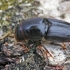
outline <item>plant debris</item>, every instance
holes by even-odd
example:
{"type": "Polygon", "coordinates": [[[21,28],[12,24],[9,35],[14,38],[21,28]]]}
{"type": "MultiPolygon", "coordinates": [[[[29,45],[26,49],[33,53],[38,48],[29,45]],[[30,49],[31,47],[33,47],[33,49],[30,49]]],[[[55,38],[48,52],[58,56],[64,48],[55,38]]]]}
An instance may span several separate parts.
{"type": "Polygon", "coordinates": [[[43,45],[54,57],[54,59],[53,59],[48,55],[47,59],[45,59],[42,53],[37,47],[36,45],[32,44],[30,46],[26,45],[28,47],[26,48],[24,48],[20,43],[16,42],[15,38],[14,37],[14,32],[16,25],[29,18],[38,17],[44,17],[48,18],[46,17],[56,18],[68,21],[69,23],[70,19],[69,11],[70,6],[69,6],[70,1],[68,0],[51,0],[53,1],[49,0],[22,0],[18,1],[20,0],[0,0],[0,70],[69,70],[70,68],[70,45],[67,45],[67,46],[66,50],[61,49],[63,48],[58,48],[58,45],[44,44],[43,45]],[[25,50],[28,48],[30,48],[27,51],[25,50]],[[50,45],[50,49],[49,47],[50,45]],[[56,51],[57,50],[59,51],[56,51]]]}

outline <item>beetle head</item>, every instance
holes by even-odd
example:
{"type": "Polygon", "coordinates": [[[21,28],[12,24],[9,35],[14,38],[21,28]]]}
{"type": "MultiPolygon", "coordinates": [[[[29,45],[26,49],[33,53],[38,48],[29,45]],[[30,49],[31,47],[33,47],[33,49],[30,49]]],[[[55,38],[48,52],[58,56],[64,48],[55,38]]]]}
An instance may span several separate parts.
{"type": "Polygon", "coordinates": [[[36,26],[31,26],[29,30],[26,31],[26,36],[31,40],[36,40],[34,41],[38,40],[41,40],[42,36],[42,33],[40,29],[36,26]]]}

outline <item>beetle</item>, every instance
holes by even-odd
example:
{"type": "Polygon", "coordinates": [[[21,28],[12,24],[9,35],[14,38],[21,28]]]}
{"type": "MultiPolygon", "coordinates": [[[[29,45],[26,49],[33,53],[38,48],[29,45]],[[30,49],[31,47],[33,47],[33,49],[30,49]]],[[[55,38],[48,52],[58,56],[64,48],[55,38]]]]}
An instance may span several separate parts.
{"type": "Polygon", "coordinates": [[[60,42],[61,43],[66,42],[70,42],[70,23],[60,20],[56,19],[46,18],[35,17],[37,18],[34,18],[28,19],[22,22],[16,26],[15,33],[16,40],[19,41],[27,40],[36,41],[37,42],[42,40],[42,38],[43,38],[48,41],[55,42],[60,42]]]}
{"type": "Polygon", "coordinates": [[[18,41],[27,40],[32,40],[37,41],[42,39],[43,38],[46,40],[52,41],[57,42],[55,41],[60,42],[70,42],[70,24],[67,22],[61,20],[46,18],[41,18],[37,17],[39,18],[32,18],[24,21],[20,24],[18,24],[15,30],[15,36],[18,41]]]}

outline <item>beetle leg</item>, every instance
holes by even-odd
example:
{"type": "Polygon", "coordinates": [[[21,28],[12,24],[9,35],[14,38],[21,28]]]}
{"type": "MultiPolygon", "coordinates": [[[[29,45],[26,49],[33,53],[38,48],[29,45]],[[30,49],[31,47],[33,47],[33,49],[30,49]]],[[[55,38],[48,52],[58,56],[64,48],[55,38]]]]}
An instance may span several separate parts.
{"type": "Polygon", "coordinates": [[[63,48],[61,49],[66,49],[66,44],[64,43],[58,43],[58,45],[59,45],[63,48]]]}
{"type": "Polygon", "coordinates": [[[63,48],[61,49],[66,49],[66,46],[68,46],[64,43],[56,43],[53,42],[49,44],[59,45],[59,46],[63,48]]]}
{"type": "Polygon", "coordinates": [[[48,58],[48,53],[49,55],[49,56],[53,58],[52,54],[50,54],[50,53],[46,48],[41,45],[37,47],[37,48],[41,50],[43,55],[44,55],[44,58],[48,58]]]}
{"type": "Polygon", "coordinates": [[[23,49],[26,54],[29,50],[29,48],[27,48],[27,47],[23,45],[23,49]]]}
{"type": "Polygon", "coordinates": [[[66,49],[66,44],[65,43],[61,43],[60,46],[64,49],[66,49]]]}
{"type": "Polygon", "coordinates": [[[26,47],[23,43],[24,42],[19,42],[16,44],[18,44],[23,47],[24,54],[25,52],[26,54],[29,50],[30,49],[26,47]]]}

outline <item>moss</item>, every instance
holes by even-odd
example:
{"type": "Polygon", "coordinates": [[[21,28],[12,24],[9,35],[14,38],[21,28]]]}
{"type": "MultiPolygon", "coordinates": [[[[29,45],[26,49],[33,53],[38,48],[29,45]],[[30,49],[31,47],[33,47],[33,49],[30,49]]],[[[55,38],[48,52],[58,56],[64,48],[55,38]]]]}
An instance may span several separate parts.
{"type": "Polygon", "coordinates": [[[14,6],[14,4],[18,4],[25,3],[32,2],[32,0],[22,0],[21,2],[18,0],[0,0],[0,5],[1,3],[0,8],[0,10],[4,10],[3,11],[7,10],[9,6],[14,6]]]}

